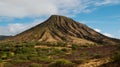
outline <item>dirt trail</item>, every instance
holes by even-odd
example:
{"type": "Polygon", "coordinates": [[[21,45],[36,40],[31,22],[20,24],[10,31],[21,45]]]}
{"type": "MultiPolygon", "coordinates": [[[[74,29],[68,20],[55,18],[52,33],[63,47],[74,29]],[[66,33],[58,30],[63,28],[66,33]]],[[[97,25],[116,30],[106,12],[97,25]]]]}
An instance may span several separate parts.
{"type": "Polygon", "coordinates": [[[76,67],[97,67],[103,64],[110,62],[110,58],[108,56],[107,58],[97,59],[91,60],[87,63],[81,64],[76,67]]]}
{"type": "Polygon", "coordinates": [[[34,48],[52,48],[61,49],[65,48],[71,50],[71,48],[65,47],[59,47],[47,46],[41,45],[39,46],[34,46],[34,48]]]}

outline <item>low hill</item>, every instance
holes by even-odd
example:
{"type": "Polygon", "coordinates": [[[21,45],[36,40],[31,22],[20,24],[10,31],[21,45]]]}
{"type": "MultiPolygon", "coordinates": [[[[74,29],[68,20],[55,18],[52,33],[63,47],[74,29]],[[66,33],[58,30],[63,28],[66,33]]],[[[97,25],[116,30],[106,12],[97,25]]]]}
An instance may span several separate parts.
{"type": "Polygon", "coordinates": [[[0,40],[3,40],[7,38],[12,37],[10,36],[0,35],[0,40]]]}

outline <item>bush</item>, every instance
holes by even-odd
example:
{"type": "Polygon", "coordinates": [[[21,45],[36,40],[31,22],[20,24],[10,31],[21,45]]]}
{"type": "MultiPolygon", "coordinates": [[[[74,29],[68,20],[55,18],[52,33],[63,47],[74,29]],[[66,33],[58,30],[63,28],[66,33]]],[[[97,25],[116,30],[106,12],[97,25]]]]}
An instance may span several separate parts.
{"type": "Polygon", "coordinates": [[[0,62],[1,64],[2,60],[0,57],[0,62]]]}
{"type": "Polygon", "coordinates": [[[42,65],[37,63],[33,63],[28,66],[30,67],[42,67],[42,65]]]}
{"type": "Polygon", "coordinates": [[[72,50],[76,50],[80,47],[76,44],[72,44],[72,48],[71,46],[72,50]]]}
{"type": "Polygon", "coordinates": [[[57,60],[50,64],[48,67],[75,67],[75,66],[71,61],[63,59],[58,59],[60,60],[57,60]]]}
{"type": "Polygon", "coordinates": [[[14,52],[8,52],[8,54],[7,54],[10,59],[12,57],[15,56],[14,52]]]}
{"type": "Polygon", "coordinates": [[[7,59],[8,58],[7,53],[2,51],[1,53],[0,51],[0,58],[3,59],[7,59]]]}
{"type": "Polygon", "coordinates": [[[64,52],[67,52],[67,49],[65,48],[60,49],[64,52]]]}
{"type": "Polygon", "coordinates": [[[111,58],[113,62],[115,62],[120,61],[120,51],[116,51],[112,56],[111,58]]]}
{"type": "Polygon", "coordinates": [[[16,51],[16,54],[36,54],[36,50],[32,47],[33,48],[29,47],[20,47],[22,48],[18,48],[16,51]]]}
{"type": "Polygon", "coordinates": [[[51,50],[51,51],[49,55],[57,55],[64,54],[64,52],[63,51],[59,49],[54,48],[52,49],[51,50]]]}
{"type": "Polygon", "coordinates": [[[18,59],[23,60],[28,60],[27,55],[23,54],[18,54],[13,58],[16,60],[20,60],[18,59]]]}
{"type": "Polygon", "coordinates": [[[15,64],[28,62],[30,61],[26,60],[16,59],[18,60],[11,60],[11,63],[15,64]]]}
{"type": "Polygon", "coordinates": [[[50,62],[50,59],[48,58],[36,57],[30,57],[29,60],[37,62],[50,62]]]}
{"type": "Polygon", "coordinates": [[[93,54],[92,57],[97,59],[98,58],[104,57],[100,54],[93,54]]]}
{"type": "Polygon", "coordinates": [[[89,60],[85,59],[75,59],[77,60],[72,60],[73,63],[77,64],[81,64],[89,62],[89,60]]]}
{"type": "Polygon", "coordinates": [[[117,44],[117,49],[120,50],[120,44],[117,44]]]}
{"type": "Polygon", "coordinates": [[[6,63],[5,62],[4,67],[13,67],[13,64],[11,63],[6,63]]]}
{"type": "Polygon", "coordinates": [[[58,41],[57,46],[65,47],[67,44],[64,42],[59,42],[58,41]]]}

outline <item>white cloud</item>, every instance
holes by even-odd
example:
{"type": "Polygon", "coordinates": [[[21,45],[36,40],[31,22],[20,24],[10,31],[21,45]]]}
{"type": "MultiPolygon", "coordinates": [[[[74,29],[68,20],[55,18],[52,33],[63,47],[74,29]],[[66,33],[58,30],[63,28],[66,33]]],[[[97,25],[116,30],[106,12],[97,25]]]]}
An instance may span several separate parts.
{"type": "Polygon", "coordinates": [[[101,32],[101,30],[96,28],[97,29],[93,29],[96,30],[94,31],[101,32]]]}
{"type": "Polygon", "coordinates": [[[5,17],[15,17],[19,18],[28,17],[46,16],[53,14],[69,15],[73,15],[78,14],[83,12],[88,13],[92,11],[96,5],[99,5],[100,6],[104,4],[104,5],[107,4],[115,4],[119,3],[119,0],[100,0],[102,1],[97,0],[91,1],[93,0],[58,0],[60,1],[56,0],[0,0],[0,16],[5,17]],[[93,6],[93,8],[90,7],[93,6]]]}
{"type": "Polygon", "coordinates": [[[96,2],[95,5],[98,6],[111,4],[116,4],[120,3],[120,0],[104,0],[100,2],[96,2]]]}
{"type": "Polygon", "coordinates": [[[6,21],[10,21],[15,19],[14,18],[10,17],[0,17],[0,22],[6,21]]]}
{"type": "Polygon", "coordinates": [[[113,35],[109,33],[103,32],[99,29],[95,28],[94,30],[100,33],[101,33],[106,36],[111,37],[116,37],[114,36],[113,35]]]}
{"type": "Polygon", "coordinates": [[[104,35],[110,37],[114,37],[112,34],[108,33],[103,33],[104,35]]]}
{"type": "MultiPolygon", "coordinates": [[[[20,18],[31,17],[29,18],[33,17],[48,16],[52,14],[57,14],[70,16],[74,16],[81,13],[88,13],[96,9],[95,8],[95,7],[109,4],[118,4],[120,0],[99,0],[101,1],[97,0],[58,0],[60,1],[56,0],[0,0],[0,20],[1,22],[4,21],[8,20],[6,21],[13,20],[15,18],[20,18]]],[[[22,31],[23,31],[39,23],[41,21],[37,20],[30,24],[21,23],[17,23],[13,24],[9,23],[7,27],[0,27],[0,35],[4,35],[8,34],[6,35],[11,35],[19,33],[22,31]]],[[[96,31],[101,32],[99,29],[96,31]]]]}
{"type": "Polygon", "coordinates": [[[31,24],[27,24],[23,23],[24,24],[20,23],[8,24],[7,27],[0,27],[0,35],[15,35],[24,31],[38,24],[40,24],[40,22],[44,21],[42,20],[37,20],[39,19],[36,20],[32,23],[31,24]]]}
{"type": "Polygon", "coordinates": [[[48,0],[0,0],[0,16],[16,17],[22,18],[21,17],[35,16],[46,15],[53,14],[58,12],[56,7],[54,3],[48,0]]]}

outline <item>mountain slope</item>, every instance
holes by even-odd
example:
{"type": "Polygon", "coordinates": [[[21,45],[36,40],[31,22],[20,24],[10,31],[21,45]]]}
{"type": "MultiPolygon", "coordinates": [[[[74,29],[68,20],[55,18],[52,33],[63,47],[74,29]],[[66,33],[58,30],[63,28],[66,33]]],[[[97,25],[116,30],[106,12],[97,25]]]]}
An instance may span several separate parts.
{"type": "Polygon", "coordinates": [[[47,42],[63,42],[78,43],[94,43],[92,42],[97,43],[108,43],[113,44],[117,43],[114,41],[118,41],[120,40],[110,38],[101,34],[97,32],[85,25],[81,23],[79,23],[75,21],[70,18],[64,16],[52,15],[49,19],[42,23],[34,27],[19,34],[13,37],[12,40],[18,41],[22,42],[20,41],[32,41],[47,42]]]}

